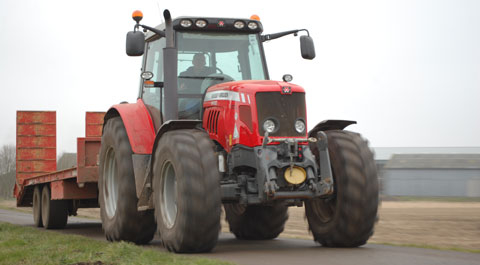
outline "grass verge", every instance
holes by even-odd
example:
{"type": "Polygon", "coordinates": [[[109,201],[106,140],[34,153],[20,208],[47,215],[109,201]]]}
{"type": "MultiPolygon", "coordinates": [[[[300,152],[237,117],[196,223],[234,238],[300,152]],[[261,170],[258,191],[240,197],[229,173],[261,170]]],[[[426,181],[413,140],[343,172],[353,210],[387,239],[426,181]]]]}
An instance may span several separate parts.
{"type": "Polygon", "coordinates": [[[122,242],[108,243],[110,242],[103,242],[76,235],[66,235],[51,231],[44,231],[29,227],[24,227],[0,222],[0,264],[80,264],[84,265],[91,264],[99,265],[104,264],[172,264],[176,265],[185,264],[217,265],[224,264],[233,264],[226,262],[203,258],[189,257],[176,254],[167,253],[152,249],[146,249],[130,243],[122,242]]]}

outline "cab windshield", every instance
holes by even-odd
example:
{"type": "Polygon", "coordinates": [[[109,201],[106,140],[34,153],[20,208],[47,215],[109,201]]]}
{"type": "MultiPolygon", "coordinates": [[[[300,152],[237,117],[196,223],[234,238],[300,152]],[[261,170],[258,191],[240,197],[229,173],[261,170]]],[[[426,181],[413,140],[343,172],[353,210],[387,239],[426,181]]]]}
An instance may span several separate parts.
{"type": "Polygon", "coordinates": [[[260,51],[260,44],[258,34],[207,33],[189,32],[177,32],[176,39],[178,54],[178,73],[179,118],[198,118],[202,96],[208,87],[221,83],[232,81],[245,80],[265,80],[267,76],[260,51]]]}
{"type": "Polygon", "coordinates": [[[203,93],[205,89],[213,83],[243,80],[264,80],[266,77],[262,57],[260,53],[258,34],[252,34],[210,33],[183,32],[177,32],[178,66],[179,93],[181,93],[181,89],[185,88],[187,93],[203,93]]]}

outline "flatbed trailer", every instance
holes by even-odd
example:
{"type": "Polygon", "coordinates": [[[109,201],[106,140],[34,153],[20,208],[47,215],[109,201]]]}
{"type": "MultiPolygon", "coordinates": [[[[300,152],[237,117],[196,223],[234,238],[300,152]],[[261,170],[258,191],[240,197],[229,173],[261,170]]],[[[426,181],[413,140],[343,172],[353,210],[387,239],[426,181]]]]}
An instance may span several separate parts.
{"type": "Polygon", "coordinates": [[[68,216],[75,215],[78,208],[88,208],[99,207],[98,200],[98,155],[100,148],[104,112],[87,112],[85,117],[85,137],[77,137],[77,166],[67,169],[57,170],[56,155],[56,111],[17,111],[16,142],[16,183],[14,189],[14,195],[17,200],[17,207],[33,207],[35,225],[39,227],[44,226],[48,228],[63,228],[66,224],[68,216]]]}

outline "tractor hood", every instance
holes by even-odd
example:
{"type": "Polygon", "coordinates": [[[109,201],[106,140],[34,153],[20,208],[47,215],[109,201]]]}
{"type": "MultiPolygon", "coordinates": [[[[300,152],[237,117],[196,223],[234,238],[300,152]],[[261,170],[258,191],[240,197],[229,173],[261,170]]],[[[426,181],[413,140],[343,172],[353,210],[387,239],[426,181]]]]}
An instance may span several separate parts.
{"type": "Polygon", "coordinates": [[[305,91],[303,88],[297,85],[285,82],[278,81],[264,80],[243,80],[239,81],[229,82],[218,84],[209,88],[207,93],[217,91],[227,91],[242,92],[250,94],[254,94],[257,92],[273,92],[277,91],[283,94],[289,94],[297,92],[304,93],[305,91]]]}

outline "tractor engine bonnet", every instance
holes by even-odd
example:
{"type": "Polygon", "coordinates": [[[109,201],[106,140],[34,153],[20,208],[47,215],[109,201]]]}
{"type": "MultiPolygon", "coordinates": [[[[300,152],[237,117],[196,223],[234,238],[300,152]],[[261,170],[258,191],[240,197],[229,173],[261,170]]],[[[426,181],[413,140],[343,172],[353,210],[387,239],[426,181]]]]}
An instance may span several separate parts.
{"type": "Polygon", "coordinates": [[[203,116],[203,126],[208,132],[211,138],[221,144],[228,153],[234,144],[241,144],[250,147],[261,146],[265,133],[264,124],[268,119],[268,124],[272,125],[274,129],[269,132],[269,137],[296,138],[307,138],[306,123],[305,90],[299,86],[284,82],[270,81],[238,81],[219,84],[211,87],[207,91],[203,104],[204,109],[203,116]],[[304,126],[303,131],[299,132],[296,128],[297,121],[303,122],[304,126]]]}

